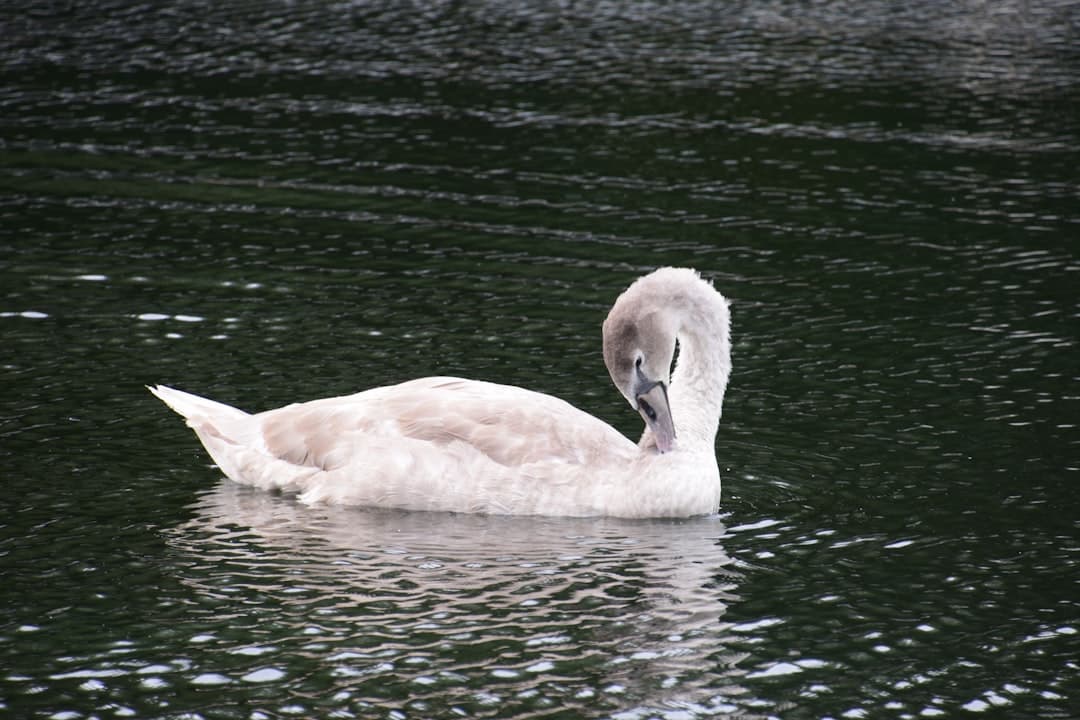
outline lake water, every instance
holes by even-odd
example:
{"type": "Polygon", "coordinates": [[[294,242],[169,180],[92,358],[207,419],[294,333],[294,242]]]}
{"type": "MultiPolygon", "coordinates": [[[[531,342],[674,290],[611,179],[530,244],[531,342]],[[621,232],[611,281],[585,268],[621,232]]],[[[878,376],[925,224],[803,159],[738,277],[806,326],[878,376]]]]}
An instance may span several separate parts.
{"type": "Polygon", "coordinates": [[[1080,717],[1080,52],[1080,10],[1075,2],[598,3],[137,3],[118,2],[6,5],[0,43],[0,422],[0,715],[21,718],[539,717],[688,718],[1080,717]],[[716,447],[725,489],[719,516],[678,521],[515,519],[309,507],[223,481],[190,431],[142,386],[163,382],[254,410],[440,373],[529,386],[565,398],[635,437],[641,424],[610,385],[599,351],[600,324],[611,301],[635,277],[661,265],[694,265],[733,300],[734,372],[716,447]]]}

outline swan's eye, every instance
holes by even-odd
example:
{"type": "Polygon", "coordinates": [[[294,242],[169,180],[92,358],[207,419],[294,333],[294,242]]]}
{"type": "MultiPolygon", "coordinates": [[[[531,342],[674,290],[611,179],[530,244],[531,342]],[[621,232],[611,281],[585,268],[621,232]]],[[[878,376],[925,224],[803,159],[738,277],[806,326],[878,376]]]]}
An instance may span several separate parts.
{"type": "Polygon", "coordinates": [[[654,421],[658,418],[655,410],[651,406],[649,403],[643,400],[639,400],[639,406],[641,410],[645,413],[649,420],[654,421]]]}
{"type": "Polygon", "coordinates": [[[642,364],[643,360],[643,357],[639,355],[636,359],[635,364],[635,368],[640,368],[642,364]]]}

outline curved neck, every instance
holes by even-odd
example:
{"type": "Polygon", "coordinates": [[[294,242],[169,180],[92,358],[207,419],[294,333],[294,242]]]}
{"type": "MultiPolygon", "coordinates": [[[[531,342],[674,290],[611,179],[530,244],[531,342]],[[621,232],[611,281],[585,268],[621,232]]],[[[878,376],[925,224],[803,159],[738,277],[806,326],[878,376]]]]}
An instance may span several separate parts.
{"type": "Polygon", "coordinates": [[[724,396],[731,370],[730,337],[730,317],[726,300],[709,287],[705,292],[695,293],[685,305],[681,324],[677,333],[679,352],[669,391],[671,410],[679,442],[688,448],[706,446],[712,451],[722,410],[724,396]]]}

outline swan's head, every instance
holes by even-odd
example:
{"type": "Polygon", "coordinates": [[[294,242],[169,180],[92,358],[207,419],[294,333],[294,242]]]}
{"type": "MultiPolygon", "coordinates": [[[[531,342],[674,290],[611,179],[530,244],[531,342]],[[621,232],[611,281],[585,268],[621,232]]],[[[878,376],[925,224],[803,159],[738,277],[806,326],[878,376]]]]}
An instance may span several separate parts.
{"type": "Polygon", "coordinates": [[[658,297],[639,281],[620,296],[603,324],[603,351],[605,363],[612,379],[619,391],[640,414],[653,435],[658,450],[662,453],[670,451],[674,446],[676,433],[668,398],[671,368],[676,348],[677,319],[673,310],[665,304],[666,298],[658,297]]]}

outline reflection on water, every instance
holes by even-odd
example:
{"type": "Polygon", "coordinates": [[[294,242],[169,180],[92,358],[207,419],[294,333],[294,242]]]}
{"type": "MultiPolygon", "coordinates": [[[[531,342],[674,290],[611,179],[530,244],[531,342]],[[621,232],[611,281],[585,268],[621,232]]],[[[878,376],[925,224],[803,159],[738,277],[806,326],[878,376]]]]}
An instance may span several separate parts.
{"type": "Polygon", "coordinates": [[[333,707],[399,706],[421,713],[499,705],[505,713],[545,708],[624,709],[700,708],[711,713],[734,708],[742,693],[737,634],[723,618],[727,604],[735,600],[740,575],[718,541],[724,527],[715,518],[678,522],[631,522],[522,519],[311,508],[223,481],[197,503],[195,519],[168,535],[184,585],[192,590],[188,600],[208,610],[229,607],[224,617],[192,623],[191,633],[200,635],[200,657],[183,673],[185,681],[217,683],[223,696],[254,674],[300,689],[317,684],[327,696],[310,700],[324,711],[333,707]]]}
{"type": "Polygon", "coordinates": [[[223,483],[199,502],[197,519],[172,536],[194,559],[186,579],[208,597],[264,605],[258,612],[267,622],[289,626],[284,635],[323,645],[324,671],[360,698],[369,686],[393,697],[411,697],[415,709],[460,703],[531,707],[662,707],[675,700],[707,706],[739,691],[736,671],[729,677],[703,674],[702,666],[733,666],[737,659],[723,614],[739,579],[717,539],[724,529],[717,521],[617,523],[534,519],[523,523],[483,517],[309,509],[292,502],[223,483]]]}

